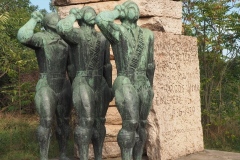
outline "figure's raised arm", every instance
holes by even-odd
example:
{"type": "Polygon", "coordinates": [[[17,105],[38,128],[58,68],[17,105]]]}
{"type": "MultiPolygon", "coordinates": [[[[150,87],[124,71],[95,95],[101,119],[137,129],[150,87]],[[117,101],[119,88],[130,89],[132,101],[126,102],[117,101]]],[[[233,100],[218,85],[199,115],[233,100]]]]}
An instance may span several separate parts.
{"type": "Polygon", "coordinates": [[[110,62],[110,46],[109,42],[106,42],[105,47],[104,59],[103,74],[104,78],[105,78],[109,88],[112,88],[112,66],[110,62]]]}
{"type": "Polygon", "coordinates": [[[148,53],[148,61],[147,72],[147,76],[150,82],[151,86],[153,86],[153,80],[155,68],[154,53],[154,36],[153,32],[149,31],[149,44],[148,48],[149,46],[148,53]]]}
{"type": "Polygon", "coordinates": [[[31,39],[34,34],[34,28],[36,27],[37,23],[40,23],[42,21],[43,17],[43,16],[40,12],[36,11],[32,13],[31,16],[30,20],[23,26],[19,29],[17,36],[18,40],[22,43],[25,44],[30,45],[32,44],[29,44],[31,39]]]}
{"type": "Polygon", "coordinates": [[[117,6],[116,6],[114,10],[110,11],[104,11],[98,14],[96,18],[96,23],[98,27],[99,27],[103,34],[110,42],[111,43],[116,43],[119,41],[120,31],[120,25],[114,23],[114,20],[119,19],[121,19],[125,17],[124,5],[119,5],[117,6]]]}
{"type": "Polygon", "coordinates": [[[72,34],[73,32],[73,26],[74,22],[78,19],[81,19],[82,18],[82,14],[80,10],[81,9],[73,8],[72,8],[69,13],[69,15],[65,18],[59,21],[57,25],[57,31],[59,35],[64,36],[64,38],[65,38],[69,41],[74,43],[74,36],[76,35],[72,34]]]}
{"type": "Polygon", "coordinates": [[[67,72],[69,79],[71,83],[71,85],[76,75],[76,69],[74,63],[74,59],[73,54],[71,48],[72,47],[69,47],[68,52],[67,68],[67,72]]]}

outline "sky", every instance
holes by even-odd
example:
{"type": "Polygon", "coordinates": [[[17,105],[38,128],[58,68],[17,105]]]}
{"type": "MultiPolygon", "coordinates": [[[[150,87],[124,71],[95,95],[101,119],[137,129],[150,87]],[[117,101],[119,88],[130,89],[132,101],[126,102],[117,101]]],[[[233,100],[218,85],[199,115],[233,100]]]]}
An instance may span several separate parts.
{"type": "Polygon", "coordinates": [[[39,9],[45,9],[49,12],[50,12],[49,5],[50,0],[30,0],[30,2],[34,5],[38,5],[39,9]]]}

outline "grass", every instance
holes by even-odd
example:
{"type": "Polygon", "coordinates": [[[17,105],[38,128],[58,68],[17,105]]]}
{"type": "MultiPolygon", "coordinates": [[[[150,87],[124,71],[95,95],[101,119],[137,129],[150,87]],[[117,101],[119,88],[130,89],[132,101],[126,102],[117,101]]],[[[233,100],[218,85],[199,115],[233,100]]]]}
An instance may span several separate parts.
{"type": "MultiPolygon", "coordinates": [[[[37,139],[36,134],[36,129],[39,123],[39,119],[37,115],[24,115],[0,114],[0,160],[39,160],[39,148],[37,139]]],[[[206,149],[213,149],[227,151],[236,152],[240,152],[240,129],[239,124],[232,123],[228,123],[228,124],[224,126],[218,127],[210,126],[208,134],[204,134],[204,141],[206,149]]],[[[49,158],[54,158],[58,157],[59,152],[58,151],[58,144],[56,140],[54,128],[53,129],[53,134],[51,140],[49,154],[49,158]]],[[[68,151],[68,156],[69,154],[72,158],[74,154],[73,139],[73,134],[71,134],[69,142],[68,151]]],[[[73,119],[71,123],[73,126],[73,119]]]]}
{"type": "MultiPolygon", "coordinates": [[[[39,148],[36,133],[36,129],[38,125],[39,121],[39,119],[37,115],[20,115],[0,114],[0,159],[3,160],[35,160],[39,159],[39,148]]],[[[53,134],[51,140],[49,154],[49,158],[54,158],[58,157],[59,152],[58,151],[58,143],[57,143],[55,135],[53,134]]],[[[69,149],[68,153],[69,155],[73,155],[73,140],[72,136],[71,136],[69,144],[69,149]]],[[[53,133],[56,133],[54,131],[53,129],[53,133]]]]}

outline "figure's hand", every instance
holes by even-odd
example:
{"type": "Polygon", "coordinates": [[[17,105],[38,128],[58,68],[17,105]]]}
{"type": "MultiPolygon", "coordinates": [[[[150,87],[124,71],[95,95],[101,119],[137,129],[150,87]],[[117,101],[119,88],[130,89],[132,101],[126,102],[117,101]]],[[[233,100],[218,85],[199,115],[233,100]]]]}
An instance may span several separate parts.
{"type": "Polygon", "coordinates": [[[125,18],[126,15],[125,10],[125,6],[121,5],[118,5],[113,9],[116,10],[119,12],[119,17],[120,19],[125,18]]]}
{"type": "Polygon", "coordinates": [[[36,22],[41,22],[43,18],[43,15],[38,11],[34,11],[31,15],[31,19],[32,17],[35,21],[36,19],[36,22]]]}
{"type": "Polygon", "coordinates": [[[72,8],[69,13],[74,15],[76,18],[77,19],[82,19],[82,13],[80,9],[76,8],[72,8]]]}
{"type": "Polygon", "coordinates": [[[63,33],[67,32],[71,31],[72,27],[72,25],[68,20],[67,22],[64,18],[64,20],[59,21],[56,28],[58,33],[61,34],[65,34],[63,33]]]}

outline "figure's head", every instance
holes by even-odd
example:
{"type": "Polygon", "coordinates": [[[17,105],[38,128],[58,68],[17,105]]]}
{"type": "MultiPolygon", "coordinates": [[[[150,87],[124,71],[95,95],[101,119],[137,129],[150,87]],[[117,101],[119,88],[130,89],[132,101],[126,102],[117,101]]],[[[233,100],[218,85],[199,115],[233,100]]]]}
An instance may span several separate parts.
{"type": "Polygon", "coordinates": [[[96,12],[95,11],[92,7],[87,6],[83,7],[80,11],[82,14],[82,16],[81,20],[78,20],[79,25],[81,26],[82,21],[83,22],[88,25],[92,26],[95,25],[96,12]]]}
{"type": "Polygon", "coordinates": [[[140,13],[138,5],[134,2],[130,0],[129,0],[123,3],[124,8],[125,6],[125,10],[126,18],[130,21],[135,22],[139,19],[140,13]]]}
{"type": "Polygon", "coordinates": [[[46,14],[44,18],[43,19],[42,23],[44,28],[45,28],[45,30],[51,29],[52,30],[56,30],[56,28],[57,24],[60,19],[59,15],[56,13],[53,12],[51,13],[46,14]]]}

